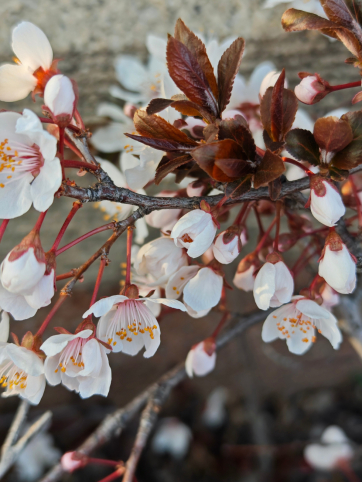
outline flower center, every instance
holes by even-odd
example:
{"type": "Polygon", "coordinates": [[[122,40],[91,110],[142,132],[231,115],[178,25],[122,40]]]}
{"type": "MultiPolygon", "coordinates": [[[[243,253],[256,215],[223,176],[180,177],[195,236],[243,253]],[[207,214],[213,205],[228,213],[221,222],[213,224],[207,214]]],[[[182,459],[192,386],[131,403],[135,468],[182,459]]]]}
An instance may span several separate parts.
{"type": "Polygon", "coordinates": [[[16,181],[28,173],[30,173],[35,177],[39,174],[40,170],[44,163],[44,159],[38,146],[34,144],[30,146],[14,141],[12,141],[10,146],[9,139],[4,139],[0,144],[0,173],[7,174],[6,178],[2,177],[2,181],[0,184],[0,188],[4,188],[6,184],[16,181]]]}
{"type": "Polygon", "coordinates": [[[60,369],[63,373],[67,371],[67,366],[69,363],[76,367],[82,369],[84,368],[84,364],[82,356],[82,349],[85,344],[90,339],[77,338],[68,343],[68,344],[61,354],[58,367],[55,371],[56,374],[60,369]]]}
{"type": "Polygon", "coordinates": [[[188,243],[192,243],[193,241],[193,239],[188,235],[190,234],[186,233],[182,236],[181,235],[181,240],[184,242],[188,243]]]}
{"type": "Polygon", "coordinates": [[[7,388],[8,390],[12,390],[16,388],[21,389],[25,389],[27,386],[27,373],[17,367],[14,363],[10,361],[6,364],[0,369],[0,383],[3,388],[7,388]]]}
{"type": "MultiPolygon", "coordinates": [[[[302,342],[307,343],[311,340],[313,343],[317,340],[313,333],[316,326],[313,320],[308,317],[305,317],[300,311],[298,315],[296,312],[295,316],[288,317],[284,317],[282,321],[276,323],[278,329],[285,338],[291,338],[291,336],[295,335],[298,329],[305,336],[302,338],[302,342]],[[301,319],[304,317],[307,319],[301,319]]],[[[275,315],[274,318],[278,318],[275,315]]],[[[317,331],[320,332],[320,330],[317,331]]]]}

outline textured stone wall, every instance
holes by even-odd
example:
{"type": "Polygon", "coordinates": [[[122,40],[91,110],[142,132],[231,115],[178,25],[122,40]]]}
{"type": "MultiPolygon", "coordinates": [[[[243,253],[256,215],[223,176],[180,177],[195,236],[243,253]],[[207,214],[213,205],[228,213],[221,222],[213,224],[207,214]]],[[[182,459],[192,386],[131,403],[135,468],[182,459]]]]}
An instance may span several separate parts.
{"type": "MultiPolygon", "coordinates": [[[[59,67],[78,82],[80,90],[80,110],[89,122],[100,122],[95,116],[96,105],[101,100],[109,100],[108,87],[115,82],[113,63],[115,56],[121,53],[134,53],[145,59],[146,55],[145,39],[148,33],[164,36],[173,30],[176,19],[180,16],[191,29],[222,39],[229,36],[243,36],[248,43],[241,71],[248,75],[255,65],[264,60],[272,60],[279,68],[286,67],[291,86],[296,82],[298,70],[318,71],[333,82],[346,81],[358,77],[351,66],[343,65],[343,60],[348,57],[347,51],[337,42],[331,42],[317,33],[304,33],[288,34],[282,31],[280,17],[289,4],[282,4],[272,9],[262,9],[263,0],[176,0],[13,0],[0,2],[0,62],[9,61],[12,55],[10,41],[12,27],[22,20],[33,21],[46,32],[53,46],[55,57],[64,59],[59,67]]],[[[338,98],[331,96],[323,103],[320,112],[346,104],[349,93],[338,93],[338,98]]]]}

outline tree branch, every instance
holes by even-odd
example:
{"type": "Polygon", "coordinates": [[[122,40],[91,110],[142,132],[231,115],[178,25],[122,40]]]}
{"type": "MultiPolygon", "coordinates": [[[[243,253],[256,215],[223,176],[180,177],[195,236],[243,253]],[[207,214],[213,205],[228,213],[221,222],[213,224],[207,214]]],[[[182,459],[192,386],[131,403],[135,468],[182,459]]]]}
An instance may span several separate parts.
{"type": "MultiPolygon", "coordinates": [[[[155,383],[149,387],[123,408],[116,411],[107,417],[76,451],[88,455],[92,452],[106,443],[114,436],[119,436],[123,429],[132,418],[145,404],[149,400],[151,395],[155,393],[159,387],[163,387],[169,391],[173,388],[185,378],[186,374],[183,361],[173,369],[165,374],[155,383]]],[[[251,326],[265,319],[269,312],[258,311],[249,315],[243,316],[236,314],[233,315],[234,323],[217,341],[217,350],[221,349],[236,336],[242,333],[251,326]]],[[[43,478],[41,482],[58,482],[65,472],[59,463],[43,478]]]]}

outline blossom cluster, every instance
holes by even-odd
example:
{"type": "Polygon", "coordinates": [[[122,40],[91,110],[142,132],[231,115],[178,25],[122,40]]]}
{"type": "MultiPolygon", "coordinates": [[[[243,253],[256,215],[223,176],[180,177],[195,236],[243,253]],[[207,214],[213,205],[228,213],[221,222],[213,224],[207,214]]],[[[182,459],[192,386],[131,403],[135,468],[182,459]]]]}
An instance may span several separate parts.
{"type": "Polygon", "coordinates": [[[0,359],[2,396],[18,395],[37,405],[47,385],[61,384],[85,398],[97,394],[108,396],[112,377],[109,361],[115,352],[134,356],[144,349],[144,358],[153,357],[161,343],[160,316],[177,309],[196,319],[207,316],[213,308],[223,316],[213,333],[190,349],[185,364],[188,376],[204,376],[216,366],[216,336],[231,317],[226,291],[233,288],[224,267],[239,259],[233,278],[234,288],[252,293],[257,307],[268,312],[260,335],[265,343],[282,338],[292,354],[303,355],[315,342],[319,332],[338,350],[343,338],[331,308],[339,302],[339,294],[352,294],[356,285],[356,259],[337,230],[341,219],[347,228],[362,220],[362,178],[348,171],[360,165],[359,146],[361,112],[335,111],[314,122],[305,111],[298,109],[298,100],[311,105],[337,89],[317,75],[304,74],[294,92],[289,89],[284,70],[279,73],[269,61],[256,67],[248,82],[238,73],[245,45],[242,38],[228,39],[221,45],[214,39],[199,39],[180,19],[168,41],[149,35],[147,43],[150,54],[147,66],[127,54],[116,59],[115,68],[121,86],[112,86],[110,93],[125,104],[122,108],[112,103],[100,104],[98,113],[113,120],[90,135],[78,110],[78,91],[76,83],[61,73],[47,37],[37,26],[24,21],[13,29],[12,45],[17,63],[0,66],[0,100],[9,102],[24,99],[28,94],[42,99],[43,118],[26,108],[22,113],[0,111],[0,193],[1,239],[9,222],[34,208],[40,215],[32,231],[4,257],[0,270],[0,359]],[[98,257],[101,262],[90,305],[71,333],[64,327],[56,327],[57,334],[44,338],[44,331],[78,279],[98,257]],[[127,230],[126,276],[120,292],[97,300],[98,290],[113,242],[127,230]],[[105,230],[114,231],[109,241],[84,265],[70,273],[59,274],[56,257],[87,237],[105,230]],[[86,190],[109,222],[59,249],[65,230],[80,207],[86,190]],[[77,198],[49,252],[43,250],[40,233],[49,207],[64,196],[77,198]],[[13,342],[8,342],[10,318],[25,321],[53,302],[58,280],[71,278],[35,335],[27,331],[21,341],[13,334],[13,342]],[[90,144],[103,155],[120,151],[119,168],[106,159],[82,152],[74,139],[81,139],[82,146],[90,144]],[[89,172],[98,182],[87,190],[80,188],[64,169],[76,169],[78,177],[89,172]],[[297,277],[312,265],[316,272],[308,285],[296,292],[297,277]],[[308,188],[304,210],[296,209],[289,195],[308,188]],[[293,266],[288,266],[284,252],[301,249],[293,266]],[[159,230],[159,237],[146,243],[149,227],[159,230]],[[145,194],[153,183],[159,190],[153,197],[145,194]],[[66,159],[65,146],[77,159],[66,159]]]}

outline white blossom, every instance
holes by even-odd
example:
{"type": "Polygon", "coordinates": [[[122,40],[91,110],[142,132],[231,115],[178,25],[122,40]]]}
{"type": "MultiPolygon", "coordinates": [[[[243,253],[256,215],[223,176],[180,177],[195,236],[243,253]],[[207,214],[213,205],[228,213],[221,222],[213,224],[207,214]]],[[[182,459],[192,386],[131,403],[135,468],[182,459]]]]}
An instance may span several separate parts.
{"type": "Polygon", "coordinates": [[[198,376],[204,376],[214,370],[216,362],[216,358],[215,343],[208,339],[194,346],[189,352],[186,359],[185,364],[185,368],[188,376],[191,378],[195,375],[198,376]]]}
{"type": "Polygon", "coordinates": [[[323,254],[320,260],[318,274],[336,291],[343,294],[348,294],[354,291],[356,284],[356,264],[344,243],[341,243],[340,249],[336,249],[330,244],[326,244],[323,254]]]}
{"type": "Polygon", "coordinates": [[[220,263],[224,264],[228,264],[232,262],[240,253],[241,247],[247,243],[246,232],[244,228],[239,235],[236,232],[232,233],[228,231],[224,231],[217,236],[213,245],[213,252],[214,256],[220,263]]]}
{"type": "Polygon", "coordinates": [[[47,108],[49,109],[53,119],[58,122],[65,122],[66,125],[71,122],[75,107],[76,97],[71,80],[66,76],[58,74],[52,77],[47,84],[44,91],[44,101],[47,108]]]}
{"type": "Polygon", "coordinates": [[[286,305],[279,308],[270,314],[265,320],[262,331],[262,338],[264,342],[270,342],[278,338],[286,340],[289,351],[295,354],[300,355],[304,354],[316,340],[316,330],[329,340],[334,349],[338,349],[342,339],[342,335],[337,325],[337,319],[327,310],[311,300],[300,296],[294,296],[292,303],[286,305]]]}
{"type": "Polygon", "coordinates": [[[345,213],[345,207],[340,195],[336,188],[329,181],[318,176],[312,176],[311,181],[310,208],[313,215],[318,221],[327,226],[331,227],[335,226],[338,221],[345,213]]]}
{"type": "Polygon", "coordinates": [[[145,304],[145,301],[152,303],[159,303],[183,311],[187,311],[182,303],[176,300],[149,298],[139,298],[133,299],[123,295],[114,295],[97,301],[83,316],[85,319],[88,315],[93,314],[97,317],[101,317],[98,323],[97,332],[97,337],[112,346],[113,352],[122,352],[129,355],[134,356],[145,346],[144,358],[148,358],[154,355],[160,344],[160,329],[157,320],[149,309],[145,304]]]}
{"type": "Polygon", "coordinates": [[[44,130],[39,119],[32,111],[25,109],[23,115],[13,112],[0,112],[0,218],[9,219],[17,217],[28,211],[32,204],[40,212],[46,211],[53,202],[55,192],[59,189],[62,179],[60,160],[56,157],[57,145],[56,138],[44,130]]]}
{"type": "Polygon", "coordinates": [[[87,398],[96,394],[107,396],[109,391],[112,376],[107,355],[108,350],[93,335],[92,329],[85,329],[75,334],[61,334],[52,336],[45,341],[40,347],[47,356],[44,367],[46,379],[50,385],[57,385],[61,383],[69,389],[78,392],[82,398],[87,398]]]}
{"type": "Polygon", "coordinates": [[[189,427],[176,418],[172,417],[162,419],[156,428],[155,434],[151,442],[152,450],[159,454],[168,454],[177,460],[182,460],[187,454],[192,438],[192,433],[189,427]]]}

